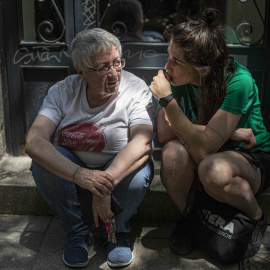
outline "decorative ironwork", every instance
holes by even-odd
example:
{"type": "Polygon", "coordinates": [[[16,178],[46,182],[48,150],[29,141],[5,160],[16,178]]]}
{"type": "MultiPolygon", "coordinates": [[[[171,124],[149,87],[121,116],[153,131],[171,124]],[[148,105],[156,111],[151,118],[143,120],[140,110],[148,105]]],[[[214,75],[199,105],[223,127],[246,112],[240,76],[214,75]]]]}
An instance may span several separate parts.
{"type": "Polygon", "coordinates": [[[101,26],[104,19],[111,5],[113,0],[109,0],[109,1],[103,14],[103,16],[102,16],[100,21],[98,25],[99,25],[99,28],[101,26]]]}
{"type": "MultiPolygon", "coordinates": [[[[237,26],[236,30],[236,34],[239,41],[242,45],[250,46],[254,46],[260,43],[263,39],[265,35],[265,22],[263,18],[259,8],[258,7],[256,0],[253,0],[253,2],[256,8],[262,22],[263,26],[263,31],[262,35],[257,41],[250,43],[249,43],[245,41],[241,38],[241,33],[244,33],[245,36],[248,36],[252,34],[253,32],[253,28],[251,24],[247,22],[242,23],[237,26]]],[[[246,2],[248,0],[238,0],[242,3],[246,2]]]]}
{"type": "Polygon", "coordinates": [[[111,27],[112,33],[120,40],[127,36],[128,29],[127,28],[126,24],[122,22],[118,21],[117,21],[113,23],[111,27]]]}
{"type": "Polygon", "coordinates": [[[61,40],[64,35],[65,31],[65,23],[62,15],[54,0],[50,0],[52,5],[56,12],[61,23],[62,29],[60,36],[52,40],[50,40],[44,36],[52,33],[54,33],[53,32],[55,28],[55,22],[54,22],[50,20],[46,20],[40,23],[37,28],[37,33],[38,35],[44,42],[53,43],[61,40]],[[41,33],[43,32],[41,31],[45,31],[45,35],[41,33]]]}

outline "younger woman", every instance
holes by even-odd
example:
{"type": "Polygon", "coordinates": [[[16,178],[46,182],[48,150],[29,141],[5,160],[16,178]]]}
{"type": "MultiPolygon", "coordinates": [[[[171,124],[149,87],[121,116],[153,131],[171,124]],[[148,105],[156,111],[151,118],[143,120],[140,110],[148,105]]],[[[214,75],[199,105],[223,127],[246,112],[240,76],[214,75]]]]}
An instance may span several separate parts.
{"type": "MultiPolygon", "coordinates": [[[[184,208],[189,190],[194,179],[197,175],[206,192],[217,201],[226,203],[237,209],[254,222],[254,232],[250,241],[249,256],[254,255],[259,249],[263,235],[267,227],[266,219],[254,196],[260,193],[268,187],[270,183],[269,166],[270,162],[270,137],[263,123],[257,86],[248,70],[237,62],[228,57],[221,26],[215,24],[218,17],[218,11],[214,9],[206,9],[201,19],[189,21],[178,25],[173,29],[168,50],[169,57],[165,68],[167,72],[159,71],[150,86],[150,90],[159,101],[161,108],[157,115],[157,130],[158,140],[166,144],[162,153],[161,176],[163,184],[181,212],[184,208]],[[252,159],[259,160],[263,166],[257,167],[250,163],[252,159]]],[[[193,245],[185,232],[185,219],[182,217],[171,238],[170,247],[176,254],[187,254],[192,251],[193,245]]]]}

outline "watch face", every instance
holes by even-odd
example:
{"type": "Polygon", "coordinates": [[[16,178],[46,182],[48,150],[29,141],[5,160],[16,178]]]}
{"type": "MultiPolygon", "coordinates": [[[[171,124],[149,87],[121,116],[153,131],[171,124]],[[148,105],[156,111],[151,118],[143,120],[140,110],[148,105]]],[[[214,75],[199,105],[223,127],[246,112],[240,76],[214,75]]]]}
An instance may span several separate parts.
{"type": "Polygon", "coordinates": [[[171,94],[166,97],[161,98],[159,99],[159,103],[161,107],[165,107],[171,100],[175,98],[173,94],[171,94]]]}
{"type": "Polygon", "coordinates": [[[166,106],[168,102],[166,97],[164,98],[160,98],[159,103],[161,107],[162,107],[166,106]]]}

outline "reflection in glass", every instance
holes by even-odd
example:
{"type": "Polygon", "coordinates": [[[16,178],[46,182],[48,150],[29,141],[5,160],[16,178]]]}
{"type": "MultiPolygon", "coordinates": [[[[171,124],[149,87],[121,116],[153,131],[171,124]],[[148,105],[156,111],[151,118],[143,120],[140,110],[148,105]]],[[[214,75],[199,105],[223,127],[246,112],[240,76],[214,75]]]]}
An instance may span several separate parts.
{"type": "Polygon", "coordinates": [[[266,0],[261,0],[237,1],[229,0],[226,6],[226,23],[234,29],[238,38],[238,43],[245,45],[250,45],[263,44],[264,40],[265,26],[265,20],[266,0]]]}
{"type": "Polygon", "coordinates": [[[185,21],[189,18],[195,18],[200,16],[205,8],[210,7],[214,7],[220,11],[220,22],[223,26],[225,39],[228,44],[241,44],[245,45],[263,43],[266,0],[251,0],[247,1],[233,0],[113,0],[101,1],[101,12],[104,16],[104,20],[100,26],[118,36],[122,42],[135,42],[139,41],[148,42],[163,42],[168,40],[168,34],[170,29],[177,24],[185,21]],[[111,3],[110,8],[107,8],[108,12],[104,15],[103,13],[109,1],[111,3]]]}
{"type": "Polygon", "coordinates": [[[106,25],[107,30],[112,32],[123,42],[131,41],[136,42],[159,42],[164,39],[163,35],[159,32],[155,32],[156,36],[148,35],[143,32],[144,28],[144,17],[142,5],[140,1],[136,0],[113,0],[111,4],[109,13],[108,13],[106,25]]]}

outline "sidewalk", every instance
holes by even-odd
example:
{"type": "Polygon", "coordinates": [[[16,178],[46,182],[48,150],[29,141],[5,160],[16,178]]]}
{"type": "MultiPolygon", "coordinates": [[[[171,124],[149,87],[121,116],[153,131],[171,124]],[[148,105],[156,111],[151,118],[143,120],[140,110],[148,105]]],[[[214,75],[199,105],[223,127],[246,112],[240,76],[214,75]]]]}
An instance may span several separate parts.
{"type": "MultiPolygon", "coordinates": [[[[61,230],[59,219],[55,217],[2,215],[0,219],[0,270],[51,270],[72,269],[63,265],[62,258],[66,236],[61,230]]],[[[171,270],[181,269],[185,270],[204,269],[238,270],[238,264],[222,265],[216,263],[199,249],[194,250],[190,255],[183,257],[178,256],[172,253],[168,247],[168,239],[174,227],[174,222],[144,221],[133,220],[132,227],[131,239],[134,244],[134,259],[132,264],[124,269],[131,270],[162,270],[166,269],[171,270]]],[[[90,247],[89,253],[90,261],[87,267],[82,269],[96,270],[110,269],[106,262],[106,248],[103,249],[97,238],[90,247]]],[[[263,245],[258,254],[251,259],[252,269],[270,269],[270,227],[269,225],[263,241],[263,245]]]]}

